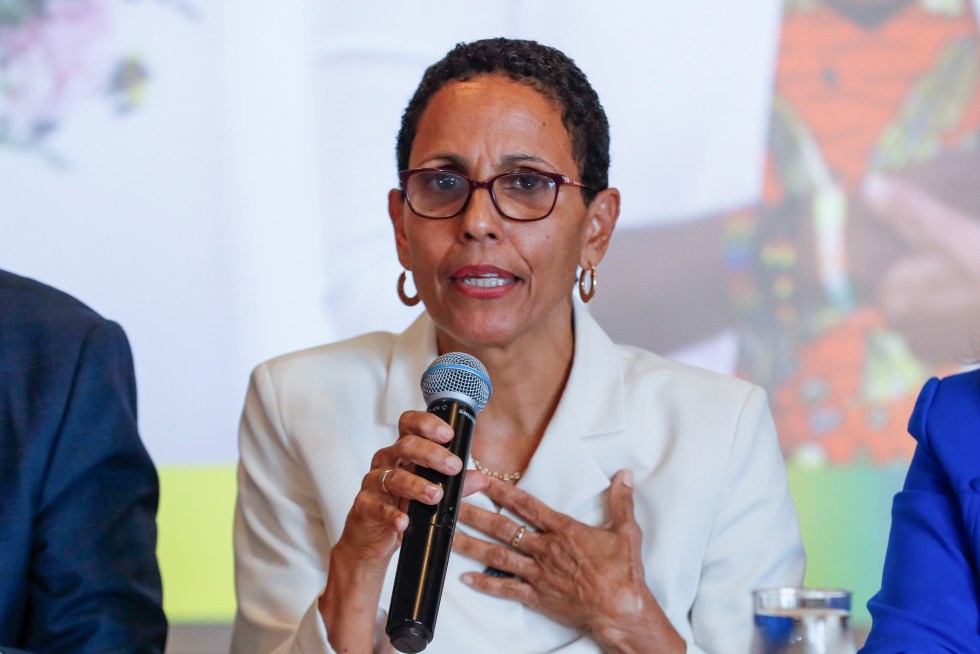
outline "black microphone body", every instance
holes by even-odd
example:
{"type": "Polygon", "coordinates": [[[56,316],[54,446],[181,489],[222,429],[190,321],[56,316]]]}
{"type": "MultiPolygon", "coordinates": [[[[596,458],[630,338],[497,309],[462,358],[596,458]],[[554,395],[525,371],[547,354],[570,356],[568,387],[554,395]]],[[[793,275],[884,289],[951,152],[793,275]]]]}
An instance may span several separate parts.
{"type": "MultiPolygon", "coordinates": [[[[448,476],[427,468],[416,468],[416,474],[444,488],[444,496],[437,505],[428,505],[414,501],[410,502],[408,512],[410,523],[404,534],[396,574],[386,630],[392,643],[399,651],[413,653],[421,651],[432,640],[454,534],[457,513],[462,493],[463,474],[448,476]]],[[[446,421],[454,430],[455,436],[447,448],[467,464],[475,423],[470,408],[454,400],[438,400],[427,410],[446,421]]]]}
{"type": "MultiPolygon", "coordinates": [[[[433,637],[462,495],[464,472],[449,476],[425,467],[416,467],[415,474],[441,486],[445,494],[436,506],[411,500],[408,507],[409,525],[403,536],[396,572],[386,628],[391,643],[398,651],[414,654],[423,650],[433,637]]],[[[485,397],[472,398],[466,389],[449,388],[447,392],[437,392],[430,398],[426,389],[427,410],[447,422],[454,431],[454,438],[445,447],[460,458],[465,470],[469,457],[476,417],[489,397],[489,382],[482,364],[467,355],[460,355],[472,360],[482,373],[479,378],[486,381],[485,397]]],[[[430,366],[430,371],[440,360],[451,355],[444,355],[430,366]]],[[[423,376],[423,389],[427,382],[423,376]]]]}

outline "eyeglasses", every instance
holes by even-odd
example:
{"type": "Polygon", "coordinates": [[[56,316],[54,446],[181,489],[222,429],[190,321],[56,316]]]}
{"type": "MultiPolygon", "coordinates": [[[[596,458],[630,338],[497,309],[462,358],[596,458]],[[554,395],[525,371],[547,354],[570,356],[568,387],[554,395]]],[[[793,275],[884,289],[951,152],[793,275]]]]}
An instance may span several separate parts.
{"type": "Polygon", "coordinates": [[[460,214],[466,207],[475,189],[484,188],[489,191],[493,204],[503,217],[518,221],[535,221],[543,219],[550,215],[557,201],[559,189],[562,185],[589,188],[583,184],[560,174],[535,171],[506,172],[481,182],[475,181],[462,174],[436,168],[419,168],[400,171],[399,176],[403,192],[412,211],[423,218],[434,219],[448,219],[460,214]]]}

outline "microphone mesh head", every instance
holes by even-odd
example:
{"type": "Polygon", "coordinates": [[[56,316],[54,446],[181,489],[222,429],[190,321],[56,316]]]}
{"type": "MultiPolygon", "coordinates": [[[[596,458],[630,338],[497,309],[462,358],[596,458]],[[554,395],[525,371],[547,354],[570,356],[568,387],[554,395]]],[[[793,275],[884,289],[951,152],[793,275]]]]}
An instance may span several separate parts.
{"type": "Polygon", "coordinates": [[[463,395],[471,400],[472,408],[478,413],[484,408],[492,392],[492,385],[484,365],[473,356],[459,352],[451,352],[440,356],[433,361],[422,375],[421,386],[426,404],[439,395],[450,394],[463,395]]]}

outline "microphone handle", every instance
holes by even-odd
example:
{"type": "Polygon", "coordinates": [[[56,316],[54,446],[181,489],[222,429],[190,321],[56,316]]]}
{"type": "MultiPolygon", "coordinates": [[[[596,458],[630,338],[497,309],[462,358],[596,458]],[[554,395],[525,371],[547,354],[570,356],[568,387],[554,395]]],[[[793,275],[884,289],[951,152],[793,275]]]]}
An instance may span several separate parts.
{"type": "MultiPolygon", "coordinates": [[[[462,492],[464,472],[450,476],[419,466],[414,473],[441,486],[445,492],[438,505],[428,505],[412,500],[408,506],[409,525],[403,535],[386,628],[391,643],[398,651],[412,654],[422,651],[433,638],[462,492]]],[[[453,428],[455,435],[446,448],[462,460],[464,471],[467,464],[475,425],[475,414],[469,406],[454,399],[435,399],[427,410],[443,419],[453,428]]]]}

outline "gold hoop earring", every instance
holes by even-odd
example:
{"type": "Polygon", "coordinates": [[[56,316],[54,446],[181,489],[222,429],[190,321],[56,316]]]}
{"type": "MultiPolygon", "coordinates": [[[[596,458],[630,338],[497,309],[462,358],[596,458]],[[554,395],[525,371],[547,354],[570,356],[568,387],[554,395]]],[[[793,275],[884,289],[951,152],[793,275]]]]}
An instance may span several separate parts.
{"type": "Polygon", "coordinates": [[[409,307],[415,306],[419,303],[420,299],[416,291],[416,296],[408,296],[405,291],[405,285],[407,277],[406,271],[404,269],[399,276],[397,284],[397,292],[399,298],[403,304],[409,307]]]}
{"type": "Polygon", "coordinates": [[[579,295],[583,303],[588,303],[594,296],[596,291],[597,283],[596,269],[595,266],[590,264],[588,272],[583,268],[578,280],[579,295]],[[588,274],[590,283],[587,291],[586,289],[585,284],[585,279],[588,274]]]}

